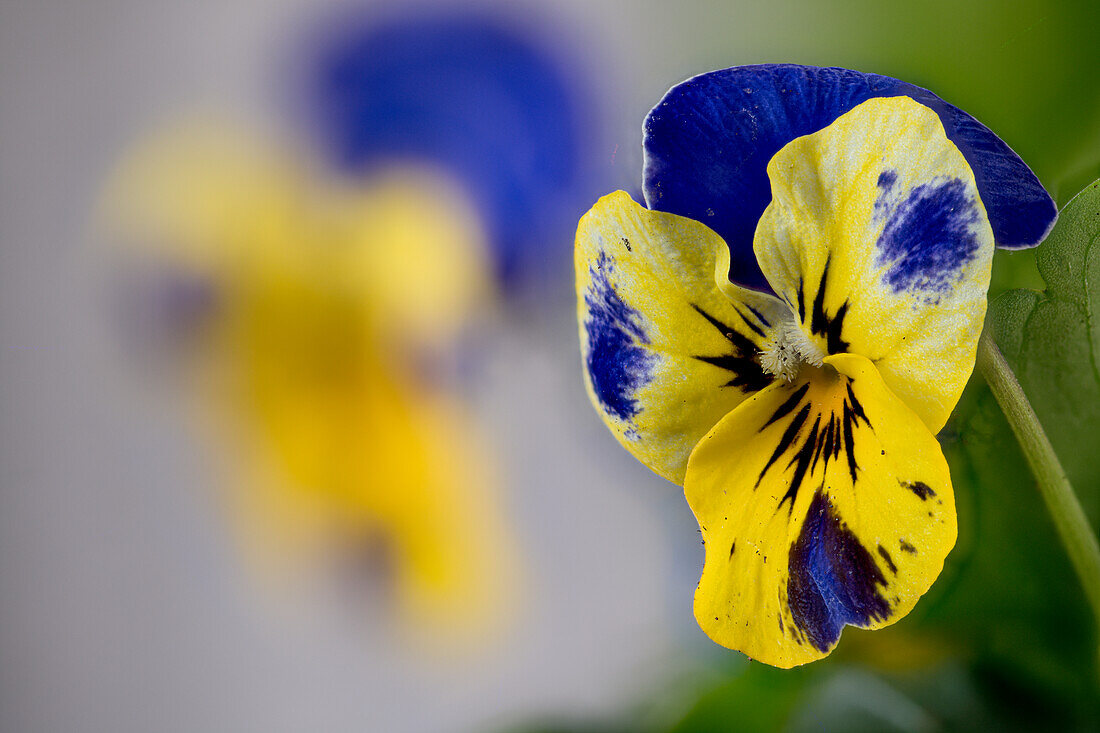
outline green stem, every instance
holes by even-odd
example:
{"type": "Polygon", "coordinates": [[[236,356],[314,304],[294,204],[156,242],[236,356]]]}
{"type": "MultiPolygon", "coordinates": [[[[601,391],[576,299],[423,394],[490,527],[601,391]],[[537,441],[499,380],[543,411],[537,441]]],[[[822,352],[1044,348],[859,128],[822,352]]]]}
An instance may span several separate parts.
{"type": "Polygon", "coordinates": [[[1085,591],[1086,596],[1100,626],[1100,547],[1063,468],[1032,407],[1010,367],[988,332],[983,332],[978,345],[977,365],[1004,413],[1019,442],[1052,518],[1085,591]]]}

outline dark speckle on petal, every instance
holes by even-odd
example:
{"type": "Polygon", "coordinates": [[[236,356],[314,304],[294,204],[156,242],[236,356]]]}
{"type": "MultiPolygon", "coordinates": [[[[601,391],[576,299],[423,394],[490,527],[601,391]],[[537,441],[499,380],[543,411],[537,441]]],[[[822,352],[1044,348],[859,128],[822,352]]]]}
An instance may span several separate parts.
{"type": "Polygon", "coordinates": [[[894,186],[897,180],[897,172],[894,170],[885,170],[880,173],[877,183],[880,192],[874,204],[874,219],[880,220],[888,215],[894,186]]]}
{"type": "Polygon", "coordinates": [[[918,481],[906,482],[908,481],[900,481],[901,486],[911,491],[923,501],[925,501],[931,496],[936,496],[936,492],[924,482],[918,481]]]}

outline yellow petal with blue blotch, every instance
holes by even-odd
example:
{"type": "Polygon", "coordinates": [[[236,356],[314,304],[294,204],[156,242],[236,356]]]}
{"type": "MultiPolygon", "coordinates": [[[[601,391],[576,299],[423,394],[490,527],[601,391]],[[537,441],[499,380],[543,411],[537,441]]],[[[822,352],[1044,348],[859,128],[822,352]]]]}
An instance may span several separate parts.
{"type": "Polygon", "coordinates": [[[824,657],[837,643],[844,625],[875,629],[893,623],[908,613],[936,578],[956,538],[956,515],[948,468],[937,441],[917,415],[889,390],[872,363],[857,355],[827,356],[822,367],[805,367],[795,382],[777,382],[732,411],[701,441],[691,457],[685,482],[685,495],[699,523],[705,545],[705,565],[695,597],[695,615],[702,629],[716,642],[771,665],[787,668],[824,657]]]}
{"type": "Polygon", "coordinates": [[[747,395],[767,386],[774,379],[759,366],[758,351],[787,308],[777,298],[732,286],[728,280],[729,250],[712,230],[693,220],[644,208],[620,191],[601,198],[579,223],[575,253],[580,336],[589,396],[607,425],[626,448],[656,473],[681,484],[689,454],[699,439],[747,395]]]}
{"type": "Polygon", "coordinates": [[[776,154],[768,165],[773,197],[757,226],[753,249],[770,284],[799,316],[803,330],[825,354],[857,353],[875,362],[887,385],[914,410],[934,433],[943,427],[971,373],[985,310],[994,244],[993,235],[970,168],[954,144],[948,140],[935,112],[907,97],[876,98],[859,105],[819,132],[793,140],[776,154]]]}

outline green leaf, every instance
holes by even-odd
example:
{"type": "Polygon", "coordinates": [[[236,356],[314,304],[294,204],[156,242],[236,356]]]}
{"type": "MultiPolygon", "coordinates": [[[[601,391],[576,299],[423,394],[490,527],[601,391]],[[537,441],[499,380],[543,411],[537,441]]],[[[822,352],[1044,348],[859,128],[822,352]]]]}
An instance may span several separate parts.
{"type": "Polygon", "coordinates": [[[1015,372],[1059,456],[1093,526],[1100,517],[1100,455],[1096,454],[1100,443],[1100,180],[1091,184],[1066,205],[1054,230],[1037,251],[1036,265],[1047,287],[1045,291],[1012,290],[995,300],[989,311],[994,337],[1015,372]]]}

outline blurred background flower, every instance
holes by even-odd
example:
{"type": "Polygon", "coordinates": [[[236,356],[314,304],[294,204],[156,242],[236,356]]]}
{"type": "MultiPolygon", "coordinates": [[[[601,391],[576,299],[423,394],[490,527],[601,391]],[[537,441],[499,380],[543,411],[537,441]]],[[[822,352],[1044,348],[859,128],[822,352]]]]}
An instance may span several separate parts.
{"type": "Polygon", "coordinates": [[[138,146],[122,164],[105,196],[103,237],[118,243],[117,314],[128,323],[131,344],[138,356],[150,345],[165,347],[173,365],[191,364],[190,387],[235,479],[228,500],[248,546],[271,569],[319,555],[349,570],[374,571],[364,593],[377,597],[391,590],[401,602],[401,619],[437,632],[491,627],[501,617],[517,554],[497,500],[493,464],[444,372],[455,341],[489,298],[489,261],[479,218],[458,188],[423,171],[390,168],[352,186],[322,179],[253,137],[206,125],[161,134],[138,146]]]}
{"type": "MultiPolygon", "coordinates": [[[[358,69],[370,79],[370,52],[343,54],[351,71],[334,73],[342,40],[454,17],[465,3],[320,8],[304,0],[72,3],[66,0],[14,0],[0,5],[0,730],[936,730],[1091,728],[1096,726],[1095,631],[1088,610],[997,407],[979,379],[940,438],[955,478],[961,537],[933,591],[916,612],[889,630],[850,635],[828,661],[795,675],[774,672],[715,647],[696,629],[689,609],[703,550],[677,488],[639,467],[606,433],[586,403],[572,311],[572,231],[595,197],[584,190],[639,190],[642,119],[665,90],[688,75],[742,63],[789,62],[834,65],[905,79],[935,92],[997,131],[1062,203],[1100,173],[1100,83],[1094,53],[1099,10],[1088,0],[935,1],[902,7],[867,0],[773,2],[479,2],[474,16],[533,41],[564,69],[561,79],[579,79],[576,159],[526,157],[468,134],[491,168],[464,169],[474,158],[441,133],[433,148],[417,149],[368,115],[365,128],[393,146],[340,142],[362,109],[355,101],[358,69]],[[340,423],[337,395],[353,395],[369,374],[385,374],[388,396],[372,410],[442,456],[456,431],[496,458],[502,501],[496,505],[524,557],[514,623],[460,661],[435,665],[411,657],[386,624],[363,623],[363,604],[332,604],[307,583],[291,605],[253,591],[249,565],[208,504],[231,475],[245,500],[258,476],[233,474],[233,462],[215,456],[264,459],[255,464],[283,476],[316,474],[336,450],[320,440],[298,462],[272,456],[271,446],[297,444],[295,424],[340,423]],[[258,149],[260,180],[234,187],[277,204],[287,220],[260,241],[299,240],[303,246],[276,247],[235,321],[216,324],[227,271],[217,256],[242,252],[135,239],[132,259],[88,246],[88,213],[101,198],[105,176],[138,140],[212,109],[210,117],[234,119],[246,139],[204,172],[224,176],[238,158],[258,149]],[[385,287],[408,281],[405,274],[370,282],[371,272],[351,292],[353,256],[385,258],[385,252],[352,245],[357,214],[388,197],[410,200],[388,173],[415,165],[418,194],[472,213],[473,236],[493,264],[444,282],[469,284],[469,311],[448,295],[395,296],[391,308],[385,287]],[[226,413],[247,416],[249,428],[225,433],[243,444],[240,453],[195,440],[180,417],[199,393],[226,413]],[[103,294],[119,282],[145,282],[132,297],[146,304],[133,329],[166,336],[155,354],[152,341],[119,349],[103,294]],[[369,348],[294,323],[358,322],[369,348]],[[524,185],[498,190],[475,179],[476,171],[502,170],[524,185]],[[311,377],[356,349],[359,374],[311,377]],[[281,334],[247,325],[271,320],[257,312],[292,311],[281,334]],[[381,333],[403,308],[416,338],[381,333]],[[561,173],[564,189],[524,177],[543,166],[561,173]],[[193,252],[187,267],[169,266],[156,253],[193,252]],[[163,376],[170,367],[188,389],[165,395],[163,376]],[[200,353],[231,355],[220,367],[186,360],[200,353]],[[277,363],[307,342],[318,350],[306,360],[277,363]],[[150,370],[135,369],[136,353],[157,359],[150,370]],[[234,350],[221,348],[234,333],[250,333],[234,350]],[[246,381],[263,387],[219,400],[246,381]],[[310,383],[314,396],[277,385],[310,383]],[[316,249],[341,249],[346,255],[314,257],[316,249]]],[[[993,296],[1009,287],[1043,287],[1032,252],[997,253],[993,296]]],[[[545,100],[492,117],[518,141],[547,129],[545,100]]],[[[318,551],[311,538],[347,535],[353,514],[319,515],[315,524],[262,524],[268,530],[317,530],[303,546],[318,551]]],[[[499,111],[507,81],[443,107],[447,112],[477,98],[499,111]]],[[[1091,452],[1071,445],[1069,469],[1087,477],[1095,469],[1091,452]]],[[[1094,527],[1100,518],[1096,485],[1076,482],[1094,527]]],[[[342,470],[368,473],[346,456],[334,463],[342,470]]],[[[364,448],[364,457],[386,452],[387,441],[364,448]]],[[[1064,434],[1090,434],[1083,418],[1064,434]]],[[[382,213],[362,213],[381,232],[382,213]]]]}

